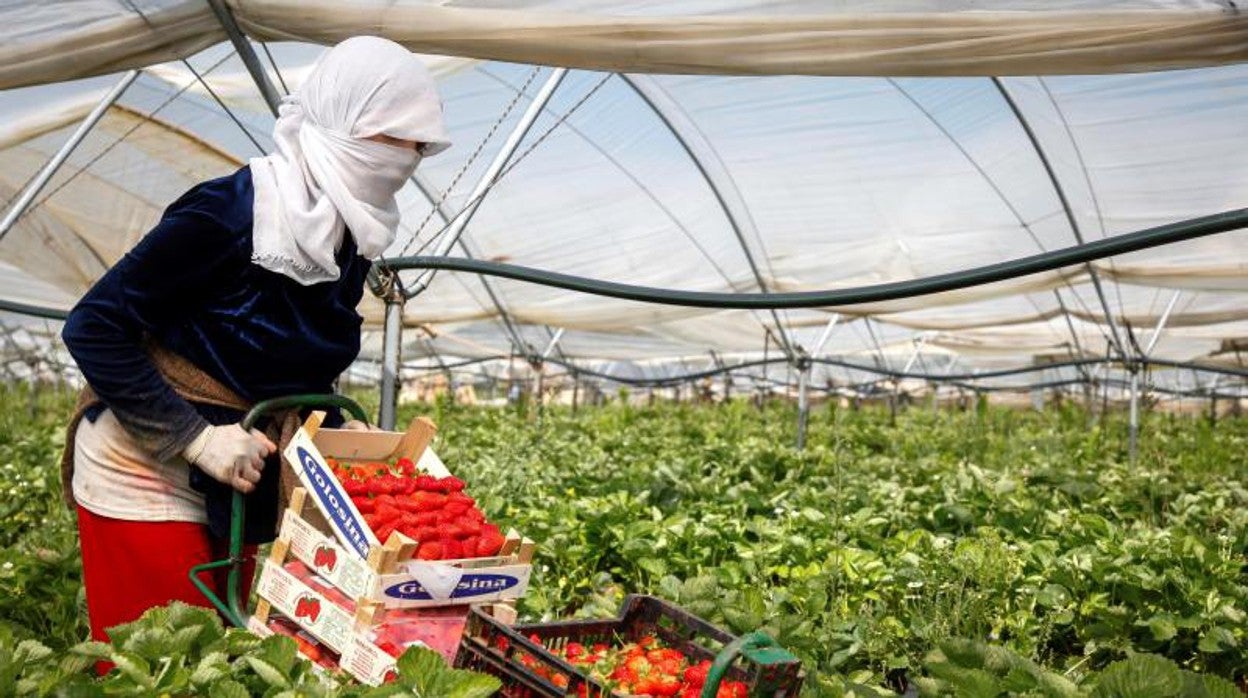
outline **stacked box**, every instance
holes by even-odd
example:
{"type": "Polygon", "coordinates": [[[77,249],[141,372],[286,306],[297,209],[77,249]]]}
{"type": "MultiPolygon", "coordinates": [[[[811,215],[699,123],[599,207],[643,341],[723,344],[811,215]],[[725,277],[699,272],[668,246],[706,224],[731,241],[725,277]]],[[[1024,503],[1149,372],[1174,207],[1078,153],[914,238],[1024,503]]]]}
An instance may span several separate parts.
{"type": "Polygon", "coordinates": [[[471,604],[506,603],[523,596],[529,581],[534,544],[511,530],[498,555],[486,558],[428,561],[412,559],[420,544],[394,532],[385,542],[377,540],[328,464],[327,457],[343,462],[412,459],[420,470],[437,478],[451,475],[428,445],[436,430],[426,418],[414,420],[407,432],[360,431],[319,429],[319,412],[299,430],[283,454],[303,485],[294,491],[269,559],[264,564],[255,590],[260,598],[252,625],[266,633],[295,629],[294,636],[305,654],[314,655],[322,667],[331,661],[363,682],[378,685],[394,673],[395,659],[408,645],[426,645],[453,661],[471,604]],[[315,645],[304,644],[302,634],[315,640],[315,645]]]}

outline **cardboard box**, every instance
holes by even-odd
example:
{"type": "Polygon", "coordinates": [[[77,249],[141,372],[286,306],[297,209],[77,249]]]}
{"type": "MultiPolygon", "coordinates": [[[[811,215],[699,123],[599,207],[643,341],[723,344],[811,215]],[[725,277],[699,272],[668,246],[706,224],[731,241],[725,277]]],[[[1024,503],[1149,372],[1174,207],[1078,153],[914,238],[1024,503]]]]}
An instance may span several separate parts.
{"type": "Polygon", "coordinates": [[[498,556],[444,561],[424,561],[411,559],[419,544],[395,533],[386,546],[377,540],[328,464],[327,457],[343,462],[360,461],[392,462],[400,458],[413,459],[419,469],[436,477],[447,477],[452,474],[428,445],[437,429],[426,419],[416,418],[405,432],[318,429],[320,416],[314,415],[296,434],[284,452],[323,520],[318,522],[298,511],[286,513],[280,537],[290,541],[290,552],[353,598],[366,596],[388,608],[416,608],[469,603],[483,603],[518,599],[527,591],[535,545],[512,530],[498,556]]]}
{"type": "Polygon", "coordinates": [[[327,457],[346,463],[354,461],[389,462],[408,457],[423,471],[435,477],[448,477],[451,473],[428,445],[437,429],[427,419],[415,419],[406,432],[363,431],[318,429],[323,414],[315,413],[296,434],[283,454],[303,485],[295,490],[256,588],[260,601],[250,624],[269,632],[270,613],[275,609],[338,656],[338,666],[366,684],[379,685],[395,671],[395,653],[415,644],[428,646],[452,661],[467,614],[467,605],[519,599],[528,587],[534,543],[511,530],[498,556],[446,561],[411,560],[419,544],[395,532],[386,542],[378,541],[327,463],[327,457]]]}

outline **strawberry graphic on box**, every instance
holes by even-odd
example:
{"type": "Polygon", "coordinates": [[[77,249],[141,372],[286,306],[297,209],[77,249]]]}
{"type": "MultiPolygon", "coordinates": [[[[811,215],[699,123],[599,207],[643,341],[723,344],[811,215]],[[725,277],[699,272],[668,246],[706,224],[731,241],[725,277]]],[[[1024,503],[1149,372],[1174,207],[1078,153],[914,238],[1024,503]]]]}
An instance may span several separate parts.
{"type": "Polygon", "coordinates": [[[332,548],[327,546],[319,546],[314,553],[314,566],[323,569],[331,573],[336,565],[337,559],[336,551],[332,548]]]}
{"type": "Polygon", "coordinates": [[[295,618],[307,618],[310,623],[315,623],[320,614],[320,600],[313,597],[307,596],[300,598],[296,603],[294,613],[295,618]]]}

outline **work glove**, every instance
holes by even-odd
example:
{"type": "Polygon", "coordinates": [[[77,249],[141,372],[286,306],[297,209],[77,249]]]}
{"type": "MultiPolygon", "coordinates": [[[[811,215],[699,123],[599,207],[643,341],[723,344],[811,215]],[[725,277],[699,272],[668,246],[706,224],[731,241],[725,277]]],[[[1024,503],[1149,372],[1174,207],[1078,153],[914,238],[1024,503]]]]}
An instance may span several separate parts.
{"type": "Polygon", "coordinates": [[[219,426],[208,426],[182,451],[185,458],[215,479],[226,484],[243,493],[250,493],[260,480],[265,457],[275,452],[278,448],[265,434],[254,428],[249,432],[236,424],[219,426]]]}

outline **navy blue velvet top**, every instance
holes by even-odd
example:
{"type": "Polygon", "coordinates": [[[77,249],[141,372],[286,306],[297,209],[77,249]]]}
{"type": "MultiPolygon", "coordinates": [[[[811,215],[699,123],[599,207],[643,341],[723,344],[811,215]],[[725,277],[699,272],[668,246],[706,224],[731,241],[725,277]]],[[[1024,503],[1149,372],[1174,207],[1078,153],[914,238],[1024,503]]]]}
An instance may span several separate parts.
{"type": "MultiPolygon", "coordinates": [[[[306,286],[252,263],[253,190],[250,169],[245,167],[234,174],[197,185],[166,209],[160,222],[89,290],[69,314],[61,336],[86,380],[127,431],[160,460],[178,455],[207,424],[229,424],[242,419],[238,411],[189,403],[175,393],[156,370],[141,346],[145,336],[186,359],[251,402],[294,393],[332,393],[332,383],[358,355],[362,319],[356,311],[370,263],[356,253],[355,243],[348,234],[336,256],[341,271],[339,280],[306,286]]],[[[256,490],[248,496],[247,537],[253,543],[271,538],[276,517],[277,461],[271,459],[256,490]]],[[[228,536],[231,489],[191,466],[191,486],[206,494],[210,527],[216,537],[228,536]]],[[[93,421],[102,408],[85,416],[93,421]]]]}

